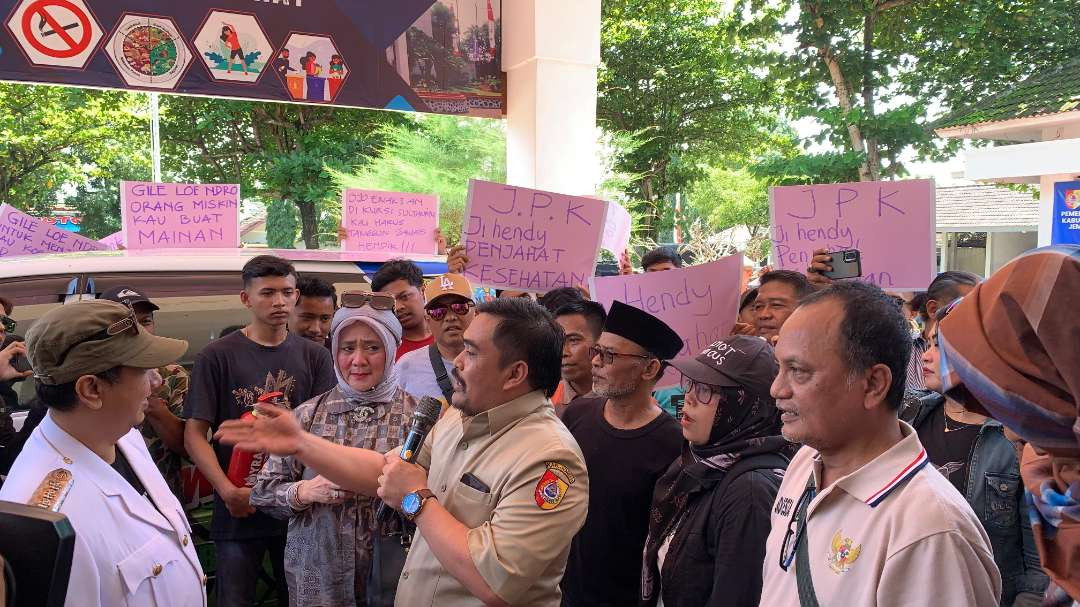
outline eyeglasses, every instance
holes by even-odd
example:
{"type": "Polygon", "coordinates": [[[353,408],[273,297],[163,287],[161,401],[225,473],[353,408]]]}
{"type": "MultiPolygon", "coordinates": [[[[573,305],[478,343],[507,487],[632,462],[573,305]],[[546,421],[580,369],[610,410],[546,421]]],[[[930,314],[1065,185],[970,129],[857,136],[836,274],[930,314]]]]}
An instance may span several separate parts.
{"type": "Polygon", "coordinates": [[[680,381],[680,387],[685,395],[693,392],[698,403],[704,404],[711,403],[714,396],[721,393],[719,386],[715,386],[694,380],[682,373],[680,381]]]}
{"type": "Polygon", "coordinates": [[[622,353],[607,349],[594,344],[589,351],[592,358],[600,357],[603,365],[613,365],[617,356],[642,359],[647,361],[655,357],[649,354],[638,354],[622,353]]]}
{"type": "MultiPolygon", "coordinates": [[[[95,341],[104,341],[127,332],[138,335],[138,323],[134,311],[129,307],[127,316],[103,329],[70,345],[67,349],[63,351],[57,359],[53,367],[58,367],[62,366],[68,355],[77,347],[83,344],[95,341]]],[[[51,379],[47,376],[35,376],[40,382],[51,386],[51,379]]]]}
{"type": "Polygon", "coordinates": [[[806,528],[805,519],[805,511],[816,494],[816,489],[813,483],[813,475],[811,475],[806,487],[796,504],[788,523],[788,527],[782,545],[779,560],[779,565],[784,571],[788,570],[795,558],[798,547],[806,528]]]}
{"type": "Polygon", "coordinates": [[[427,309],[428,316],[433,320],[439,322],[443,320],[446,316],[448,311],[452,311],[456,316],[461,317],[466,315],[476,304],[472,301],[460,301],[448,304],[433,306],[427,309]]]}
{"type": "Polygon", "coordinates": [[[368,305],[375,310],[384,311],[394,310],[395,304],[394,296],[388,293],[376,292],[351,291],[341,294],[341,306],[345,308],[358,308],[368,305]]]}
{"type": "Polygon", "coordinates": [[[17,321],[5,315],[0,315],[0,325],[2,325],[5,331],[9,333],[13,333],[16,329],[17,321]]]}

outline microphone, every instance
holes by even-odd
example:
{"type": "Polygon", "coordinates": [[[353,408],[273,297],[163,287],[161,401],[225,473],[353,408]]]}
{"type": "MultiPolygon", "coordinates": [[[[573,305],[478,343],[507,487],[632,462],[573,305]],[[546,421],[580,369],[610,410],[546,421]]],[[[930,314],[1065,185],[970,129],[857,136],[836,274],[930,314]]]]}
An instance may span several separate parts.
{"type": "MultiPolygon", "coordinates": [[[[414,461],[428,433],[438,419],[443,405],[439,400],[426,395],[421,400],[413,414],[412,425],[399,454],[402,460],[410,463],[414,461]]],[[[376,514],[376,521],[383,522],[390,518],[393,509],[384,502],[379,505],[376,514]]]]}

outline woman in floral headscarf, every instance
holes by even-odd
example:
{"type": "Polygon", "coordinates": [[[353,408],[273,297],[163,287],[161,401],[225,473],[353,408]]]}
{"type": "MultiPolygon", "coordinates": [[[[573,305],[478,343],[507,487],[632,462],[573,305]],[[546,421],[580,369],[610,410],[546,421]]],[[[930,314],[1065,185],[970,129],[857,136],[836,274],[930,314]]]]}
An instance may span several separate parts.
{"type": "Polygon", "coordinates": [[[1080,314],[1076,309],[1080,296],[1080,247],[1062,246],[1033,250],[1013,260],[976,288],[943,320],[939,330],[940,365],[944,392],[970,410],[992,416],[1029,444],[1024,448],[1021,471],[1031,512],[1033,532],[1043,566],[1053,583],[1047,597],[1065,606],[1080,599],[1080,411],[1080,314]]]}
{"type": "MultiPolygon", "coordinates": [[[[273,516],[290,520],[284,560],[291,606],[324,605],[364,605],[377,525],[375,519],[376,499],[346,491],[303,466],[296,458],[271,456],[252,489],[251,504],[273,516]]],[[[375,293],[359,298],[358,307],[344,307],[336,312],[330,329],[338,384],[328,392],[297,407],[293,413],[305,429],[334,443],[384,452],[403,443],[416,405],[412,397],[399,388],[395,356],[403,331],[393,312],[393,296],[375,293]]],[[[344,294],[341,302],[346,306],[357,298],[344,294]]]]}

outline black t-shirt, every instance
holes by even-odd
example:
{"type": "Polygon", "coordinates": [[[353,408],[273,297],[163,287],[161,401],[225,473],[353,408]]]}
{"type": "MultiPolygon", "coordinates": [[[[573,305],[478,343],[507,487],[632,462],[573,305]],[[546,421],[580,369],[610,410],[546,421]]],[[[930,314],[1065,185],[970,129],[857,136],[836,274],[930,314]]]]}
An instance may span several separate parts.
{"type": "Polygon", "coordinates": [[[567,406],[562,419],[577,441],[584,455],[589,475],[589,508],[584,526],[573,539],[562,584],[563,606],[592,607],[636,605],[640,592],[640,578],[644,545],[648,530],[649,511],[656,481],[681,452],[683,437],[679,424],[665,412],[643,427],[631,430],[620,430],[610,425],[603,417],[605,398],[580,398],[567,406]]]}
{"type": "MultiPolygon", "coordinates": [[[[253,407],[261,394],[277,391],[284,393],[287,405],[291,408],[327,391],[336,384],[332,358],[328,350],[308,340],[290,333],[282,343],[274,347],[262,346],[247,338],[242,331],[236,331],[210,344],[197,355],[184,405],[184,417],[208,421],[214,431],[224,421],[238,418],[253,407]]],[[[210,537],[215,540],[238,540],[277,536],[285,533],[287,523],[258,512],[242,519],[232,518],[220,497],[216,496],[210,537]]],[[[233,447],[214,442],[213,446],[222,469],[227,472],[233,447]]]]}
{"type": "Polygon", "coordinates": [[[969,466],[972,449],[980,431],[981,424],[963,424],[951,419],[947,419],[943,406],[937,408],[923,425],[923,429],[919,433],[919,438],[927,452],[928,459],[958,490],[962,495],[966,495],[966,486],[969,466]]]}

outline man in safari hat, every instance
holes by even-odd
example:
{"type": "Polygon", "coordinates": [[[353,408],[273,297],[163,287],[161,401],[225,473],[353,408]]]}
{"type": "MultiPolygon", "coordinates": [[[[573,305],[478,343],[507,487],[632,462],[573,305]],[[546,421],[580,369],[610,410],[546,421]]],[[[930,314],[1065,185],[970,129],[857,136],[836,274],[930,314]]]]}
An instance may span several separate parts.
{"type": "Polygon", "coordinates": [[[66,515],[77,534],[66,600],[68,606],[152,605],[164,597],[183,607],[206,605],[205,580],[182,508],[156,467],[137,428],[144,420],[156,369],[179,358],[187,350],[187,342],[154,336],[140,325],[132,308],[119,303],[101,300],[75,303],[55,309],[42,316],[27,333],[27,355],[35,374],[37,398],[48,407],[48,414],[32,433],[0,492],[0,500],[27,503],[66,515]]]}

